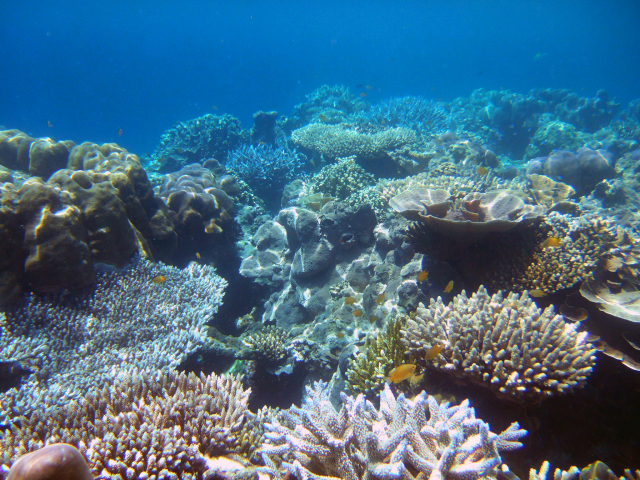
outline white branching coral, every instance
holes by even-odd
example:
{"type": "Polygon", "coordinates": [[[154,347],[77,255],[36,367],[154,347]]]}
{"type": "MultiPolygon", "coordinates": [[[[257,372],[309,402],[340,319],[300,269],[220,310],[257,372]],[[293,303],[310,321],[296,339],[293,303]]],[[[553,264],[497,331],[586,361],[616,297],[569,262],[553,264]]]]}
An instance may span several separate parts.
{"type": "Polygon", "coordinates": [[[578,333],[574,324],[567,323],[549,307],[542,313],[526,292],[520,294],[510,293],[505,298],[501,292],[490,297],[483,286],[469,298],[464,291],[446,307],[441,298],[436,301],[432,300],[428,308],[420,303],[414,319],[408,319],[402,333],[402,339],[409,352],[417,356],[422,356],[434,345],[444,346],[442,353],[433,360],[434,367],[489,387],[500,396],[519,401],[528,400],[538,400],[582,386],[591,372],[595,361],[595,350],[585,341],[586,333],[578,333]]]}
{"type": "Polygon", "coordinates": [[[60,404],[57,409],[49,413],[38,411],[19,418],[11,424],[0,440],[0,478],[20,456],[51,444],[64,443],[77,447],[87,460],[93,475],[100,479],[118,478],[131,480],[166,479],[202,480],[207,477],[208,458],[245,449],[242,444],[241,431],[247,410],[250,391],[244,389],[240,378],[232,376],[200,375],[171,372],[152,375],[137,373],[123,375],[121,379],[106,384],[102,388],[87,393],[84,398],[60,404]]]}
{"type": "Polygon", "coordinates": [[[402,394],[396,398],[387,384],[381,394],[379,411],[362,394],[355,398],[342,393],[343,406],[337,412],[330,402],[325,385],[319,382],[312,388],[307,387],[308,397],[302,408],[293,407],[279,416],[277,421],[266,424],[266,441],[260,451],[267,456],[280,456],[286,469],[298,479],[387,480],[395,479],[412,480],[416,478],[436,480],[447,479],[471,480],[495,478],[498,468],[502,463],[499,452],[519,448],[519,440],[527,433],[515,423],[499,435],[490,432],[487,424],[477,418],[467,399],[458,406],[450,407],[448,403],[441,404],[424,392],[410,400],[402,394]]]}
{"type": "Polygon", "coordinates": [[[193,264],[181,269],[137,259],[125,270],[98,274],[95,285],[86,290],[64,296],[29,295],[20,303],[0,312],[0,361],[18,361],[34,372],[19,389],[14,388],[0,394],[0,414],[9,418],[27,414],[33,410],[51,409],[61,402],[82,398],[87,391],[100,387],[108,380],[132,371],[167,372],[174,370],[188,355],[207,342],[205,324],[221,304],[226,281],[217,275],[212,267],[193,264]]]}

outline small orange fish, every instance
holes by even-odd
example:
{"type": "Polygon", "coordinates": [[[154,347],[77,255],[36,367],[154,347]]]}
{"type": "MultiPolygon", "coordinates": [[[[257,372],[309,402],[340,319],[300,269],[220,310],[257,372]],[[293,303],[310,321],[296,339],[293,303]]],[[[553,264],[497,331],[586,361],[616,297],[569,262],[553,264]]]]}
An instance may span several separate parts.
{"type": "Polygon", "coordinates": [[[358,318],[362,316],[363,314],[363,310],[361,309],[357,309],[352,312],[352,315],[358,318]]]}
{"type": "Polygon", "coordinates": [[[119,136],[122,136],[123,132],[122,128],[120,128],[117,133],[119,136]]]}
{"type": "Polygon", "coordinates": [[[375,298],[375,302],[379,305],[383,303],[385,299],[385,297],[384,293],[382,293],[375,298]]]}
{"type": "Polygon", "coordinates": [[[479,175],[483,176],[489,173],[489,169],[483,166],[479,166],[478,168],[477,166],[476,173],[479,175]]]}
{"type": "Polygon", "coordinates": [[[386,377],[386,381],[390,383],[398,383],[409,378],[414,372],[416,368],[416,364],[404,364],[400,366],[391,370],[388,377],[386,377]]]}
{"type": "Polygon", "coordinates": [[[47,121],[47,123],[48,127],[52,128],[53,126],[53,124],[49,121],[47,121]]]}
{"type": "Polygon", "coordinates": [[[200,253],[198,252],[196,252],[196,257],[197,259],[201,259],[202,258],[200,253]]]}
{"type": "Polygon", "coordinates": [[[561,244],[561,240],[557,238],[553,237],[548,238],[542,242],[541,246],[546,249],[547,248],[554,248],[561,244]]]}
{"type": "Polygon", "coordinates": [[[162,284],[166,281],[166,277],[164,275],[160,275],[153,278],[152,281],[155,284],[162,284]]]}
{"type": "Polygon", "coordinates": [[[372,90],[376,87],[370,86],[372,85],[367,85],[366,88],[368,90],[372,90]]]}
{"type": "Polygon", "coordinates": [[[539,289],[534,289],[528,292],[531,297],[539,298],[543,297],[547,295],[543,290],[539,289]]]}
{"type": "Polygon", "coordinates": [[[218,109],[218,107],[214,105],[213,107],[212,105],[212,109],[215,111],[219,110],[218,109]]]}
{"type": "Polygon", "coordinates": [[[428,276],[428,272],[423,270],[424,271],[420,271],[417,275],[417,281],[420,282],[427,280],[428,276]]]}
{"type": "Polygon", "coordinates": [[[345,297],[344,303],[346,304],[344,305],[351,305],[355,303],[356,303],[356,299],[354,297],[348,296],[349,297],[345,297]]]}
{"type": "Polygon", "coordinates": [[[378,317],[374,316],[370,316],[369,319],[370,323],[375,323],[378,319],[378,317]]]}
{"type": "Polygon", "coordinates": [[[323,114],[319,114],[318,116],[321,121],[323,122],[327,122],[329,120],[327,116],[323,114]]]}
{"type": "Polygon", "coordinates": [[[434,345],[426,352],[425,356],[425,360],[431,360],[433,359],[442,352],[444,346],[440,345],[434,345]]]}
{"type": "Polygon", "coordinates": [[[444,293],[450,293],[452,290],[454,285],[454,281],[452,279],[446,286],[444,290],[444,293]]]}
{"type": "Polygon", "coordinates": [[[363,98],[367,97],[367,93],[363,92],[362,92],[358,95],[361,95],[359,96],[363,98]]]}

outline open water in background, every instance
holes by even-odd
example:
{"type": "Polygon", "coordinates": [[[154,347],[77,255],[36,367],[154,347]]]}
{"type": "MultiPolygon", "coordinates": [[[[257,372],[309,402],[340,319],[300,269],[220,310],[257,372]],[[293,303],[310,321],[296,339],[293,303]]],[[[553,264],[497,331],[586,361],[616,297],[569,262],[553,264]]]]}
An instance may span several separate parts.
{"type": "Polygon", "coordinates": [[[558,0],[316,1],[97,1],[3,1],[0,16],[0,124],[35,135],[76,141],[116,142],[135,153],[153,152],[161,133],[175,123],[209,113],[229,113],[241,119],[245,127],[250,127],[255,110],[276,110],[285,115],[308,94],[323,84],[372,85],[368,98],[373,104],[393,96],[416,95],[449,101],[481,87],[526,93],[530,88],[569,88],[582,96],[592,97],[598,89],[605,89],[624,107],[629,100],[640,97],[640,3],[636,0],[558,0]]]}

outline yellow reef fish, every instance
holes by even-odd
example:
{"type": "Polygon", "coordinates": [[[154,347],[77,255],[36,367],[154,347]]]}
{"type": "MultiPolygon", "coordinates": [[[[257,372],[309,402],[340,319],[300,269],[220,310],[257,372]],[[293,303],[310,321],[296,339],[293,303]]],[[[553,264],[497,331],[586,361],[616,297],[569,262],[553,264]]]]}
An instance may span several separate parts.
{"type": "Polygon", "coordinates": [[[369,319],[370,323],[375,323],[378,319],[378,317],[374,316],[370,316],[369,319]]]}
{"type": "Polygon", "coordinates": [[[541,246],[546,249],[547,248],[554,248],[561,244],[561,240],[557,238],[553,237],[548,238],[542,242],[541,246]]]}
{"type": "Polygon", "coordinates": [[[425,356],[425,360],[431,360],[438,356],[439,355],[443,349],[443,345],[434,345],[426,352],[425,356]]]}
{"type": "Polygon", "coordinates": [[[117,133],[119,135],[117,136],[122,136],[123,132],[122,128],[120,128],[117,133]]]}
{"type": "Polygon", "coordinates": [[[363,310],[361,309],[357,309],[352,312],[352,315],[358,318],[362,316],[363,314],[363,310]]]}
{"type": "Polygon", "coordinates": [[[337,332],[336,337],[339,339],[344,338],[345,334],[342,332],[337,332]]]}
{"type": "Polygon", "coordinates": [[[356,303],[356,299],[354,297],[350,296],[347,297],[346,296],[344,301],[345,305],[351,305],[355,303],[356,303]]]}
{"type": "Polygon", "coordinates": [[[427,273],[429,272],[422,270],[424,271],[420,271],[417,275],[417,281],[420,282],[427,280],[429,274],[427,273]]]}
{"type": "Polygon", "coordinates": [[[166,281],[166,277],[164,275],[160,275],[153,278],[152,281],[155,284],[162,284],[166,281]]]}
{"type": "Polygon", "coordinates": [[[489,173],[489,169],[483,166],[479,166],[478,168],[477,166],[476,173],[479,175],[483,176],[489,173]]]}
{"type": "Polygon", "coordinates": [[[375,302],[379,305],[383,303],[385,299],[385,295],[384,294],[380,294],[375,298],[375,302]]]}
{"type": "Polygon", "coordinates": [[[388,377],[386,377],[386,381],[390,383],[398,383],[409,378],[414,372],[416,368],[416,364],[405,364],[393,369],[390,373],[388,377]]]}
{"type": "Polygon", "coordinates": [[[197,259],[201,259],[202,258],[200,253],[198,252],[196,252],[196,257],[197,259]]]}
{"type": "Polygon", "coordinates": [[[529,290],[529,295],[536,298],[540,298],[546,296],[546,292],[540,289],[534,289],[530,291],[529,290]]]}
{"type": "Polygon", "coordinates": [[[446,286],[444,290],[444,293],[450,293],[452,290],[454,285],[454,281],[452,279],[446,286]]]}

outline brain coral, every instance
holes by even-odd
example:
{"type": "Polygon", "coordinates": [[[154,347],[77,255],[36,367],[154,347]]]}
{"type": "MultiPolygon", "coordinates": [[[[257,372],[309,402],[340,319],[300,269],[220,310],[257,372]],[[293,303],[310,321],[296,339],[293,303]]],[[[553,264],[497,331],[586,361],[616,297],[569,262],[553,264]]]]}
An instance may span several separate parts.
{"type": "Polygon", "coordinates": [[[591,372],[595,359],[595,351],[585,340],[587,333],[577,334],[575,324],[565,323],[560,315],[554,315],[553,306],[542,312],[525,292],[520,295],[513,293],[504,296],[501,292],[490,297],[483,286],[469,298],[464,291],[446,307],[441,298],[431,301],[429,307],[419,306],[414,319],[408,319],[402,334],[409,353],[422,357],[433,345],[443,345],[443,351],[433,361],[434,367],[463,379],[467,379],[490,388],[499,396],[518,401],[538,401],[553,395],[564,393],[582,386],[591,372]]]}
{"type": "Polygon", "coordinates": [[[82,397],[83,393],[96,388],[119,372],[172,370],[190,353],[206,342],[205,323],[220,305],[226,282],[214,273],[213,268],[194,264],[182,270],[137,259],[129,269],[99,273],[94,286],[86,290],[63,296],[31,295],[0,313],[0,361],[20,361],[34,372],[19,389],[12,389],[0,394],[1,414],[11,419],[38,410],[48,412],[61,402],[82,397]]]}

